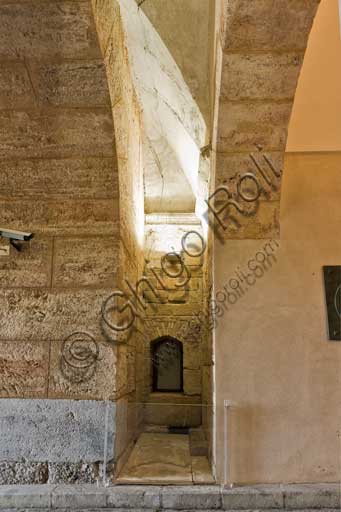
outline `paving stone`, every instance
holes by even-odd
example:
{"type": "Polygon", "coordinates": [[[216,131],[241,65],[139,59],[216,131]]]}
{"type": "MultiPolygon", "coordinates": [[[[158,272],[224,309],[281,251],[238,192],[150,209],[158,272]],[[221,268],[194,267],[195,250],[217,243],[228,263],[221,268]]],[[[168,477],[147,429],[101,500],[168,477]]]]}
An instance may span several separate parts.
{"type": "Polygon", "coordinates": [[[52,491],[51,500],[53,508],[84,509],[88,509],[92,507],[97,508],[105,508],[107,503],[107,496],[105,490],[102,488],[94,486],[81,485],[77,486],[68,486],[58,486],[52,491]]]}
{"type": "Polygon", "coordinates": [[[191,509],[217,509],[221,508],[221,498],[220,487],[216,486],[203,486],[191,488],[185,487],[175,487],[169,488],[162,488],[161,501],[163,508],[168,509],[182,510],[191,509]]]}
{"type": "Polygon", "coordinates": [[[268,485],[260,486],[244,487],[237,487],[230,489],[223,489],[222,496],[223,507],[225,510],[238,509],[272,509],[283,508],[284,502],[283,493],[280,486],[272,485],[268,485]]]}
{"type": "Polygon", "coordinates": [[[287,485],[283,486],[285,509],[310,509],[340,508],[341,501],[340,500],[340,484],[321,484],[317,486],[312,484],[306,484],[302,485],[287,485]]]}
{"type": "Polygon", "coordinates": [[[199,428],[200,429],[190,429],[189,437],[190,447],[190,452],[192,457],[196,456],[208,456],[208,445],[203,429],[199,428]]]}
{"type": "Polygon", "coordinates": [[[150,508],[155,509],[160,509],[160,488],[151,486],[146,487],[144,486],[119,486],[108,489],[108,500],[107,502],[108,506],[115,506],[115,509],[122,507],[124,509],[131,509],[135,508],[140,509],[146,509],[150,508]]]}
{"type": "Polygon", "coordinates": [[[212,470],[208,460],[206,456],[197,456],[192,458],[192,475],[194,484],[198,485],[207,484],[214,484],[215,480],[212,474],[212,470]]]}
{"type": "Polygon", "coordinates": [[[52,486],[44,485],[24,485],[16,486],[13,485],[9,486],[0,486],[0,508],[3,509],[7,508],[14,509],[19,509],[25,507],[29,508],[33,507],[42,508],[49,508],[51,504],[50,497],[52,486]]]}

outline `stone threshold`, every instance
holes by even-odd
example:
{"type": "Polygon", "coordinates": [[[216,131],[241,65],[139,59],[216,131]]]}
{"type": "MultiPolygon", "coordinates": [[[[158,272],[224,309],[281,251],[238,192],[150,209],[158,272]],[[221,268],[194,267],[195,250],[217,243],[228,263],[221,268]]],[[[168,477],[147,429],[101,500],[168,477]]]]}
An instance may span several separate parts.
{"type": "Polygon", "coordinates": [[[203,510],[207,511],[220,510],[306,510],[321,509],[333,511],[340,510],[340,484],[295,484],[261,485],[225,488],[217,485],[207,486],[119,486],[101,487],[94,485],[47,485],[18,485],[0,486],[0,510],[36,510],[40,512],[54,509],[83,510],[107,510],[118,511],[130,510],[148,512],[163,510],[169,511],[180,510],[186,511],[203,510]]]}

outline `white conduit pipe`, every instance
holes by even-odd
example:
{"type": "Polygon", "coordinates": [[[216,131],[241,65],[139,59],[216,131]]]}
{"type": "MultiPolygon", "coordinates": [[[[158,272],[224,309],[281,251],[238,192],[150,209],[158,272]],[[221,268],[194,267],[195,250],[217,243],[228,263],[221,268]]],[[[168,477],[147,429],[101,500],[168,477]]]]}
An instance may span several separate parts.
{"type": "Polygon", "coordinates": [[[229,452],[229,430],[228,428],[229,412],[232,406],[232,402],[228,400],[224,400],[224,487],[228,487],[232,488],[234,484],[232,483],[231,478],[231,452],[229,452]]]}

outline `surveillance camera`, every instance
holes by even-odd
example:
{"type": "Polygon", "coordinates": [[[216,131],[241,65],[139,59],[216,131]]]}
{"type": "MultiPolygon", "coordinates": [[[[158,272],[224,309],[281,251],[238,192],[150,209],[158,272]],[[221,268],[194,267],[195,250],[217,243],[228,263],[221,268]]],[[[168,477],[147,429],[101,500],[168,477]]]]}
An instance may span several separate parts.
{"type": "Polygon", "coordinates": [[[33,233],[25,232],[3,228],[0,228],[0,237],[1,237],[9,239],[12,246],[19,251],[21,251],[21,247],[20,246],[17,242],[23,242],[28,241],[32,239],[34,235],[33,233]]]}

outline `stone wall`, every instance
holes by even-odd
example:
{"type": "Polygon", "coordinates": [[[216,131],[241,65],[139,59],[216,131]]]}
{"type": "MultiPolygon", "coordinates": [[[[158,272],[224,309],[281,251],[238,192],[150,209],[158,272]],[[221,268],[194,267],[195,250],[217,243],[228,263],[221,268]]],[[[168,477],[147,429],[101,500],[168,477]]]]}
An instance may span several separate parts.
{"type": "MultiPolygon", "coordinates": [[[[193,215],[147,215],[146,227],[145,256],[146,263],[145,274],[154,290],[146,286],[144,294],[147,302],[145,326],[143,335],[144,355],[147,364],[144,365],[144,381],[145,421],[147,425],[196,427],[202,424],[202,376],[204,339],[207,334],[205,330],[205,321],[202,316],[205,293],[203,275],[205,253],[199,257],[191,257],[184,252],[181,241],[185,234],[194,231],[202,235],[201,222],[193,215]],[[151,342],[163,336],[170,336],[179,340],[183,346],[183,393],[170,393],[152,392],[152,373],[151,342]],[[183,265],[179,265],[179,259],[169,265],[163,258],[166,254],[175,252],[182,256],[183,265]],[[178,274],[177,278],[169,277],[178,274]],[[185,286],[179,286],[185,282],[185,286]]],[[[198,236],[194,235],[186,240],[186,245],[193,254],[200,251],[202,244],[198,236]]]]}
{"type": "MultiPolygon", "coordinates": [[[[119,288],[125,290],[125,278],[135,285],[143,270],[144,218],[144,199],[142,149],[141,112],[132,77],[132,72],[129,61],[126,35],[118,2],[93,0],[92,5],[108,82],[112,115],[114,122],[119,177],[120,205],[121,260],[125,262],[124,269],[119,279],[119,288]]],[[[119,471],[129,453],[130,449],[142,426],[142,407],[139,403],[139,386],[136,373],[140,360],[140,339],[144,321],[139,319],[123,343],[117,345],[117,357],[116,376],[118,388],[116,450],[116,470],[119,471]]]]}
{"type": "MultiPolygon", "coordinates": [[[[37,407],[45,419],[37,429],[44,428],[44,421],[53,423],[52,411],[60,406],[46,399],[67,399],[69,412],[61,413],[60,421],[65,427],[64,434],[73,448],[66,459],[63,451],[50,462],[75,464],[70,479],[75,478],[82,462],[87,463],[88,452],[79,444],[69,417],[75,417],[80,436],[91,445],[91,436],[99,434],[104,424],[92,431],[82,420],[90,400],[117,399],[118,393],[114,369],[119,357],[117,348],[103,331],[101,323],[101,304],[113,286],[117,285],[122,271],[123,244],[120,240],[118,171],[111,106],[105,70],[89,1],[17,1],[0,4],[0,34],[0,214],[2,227],[33,232],[35,237],[18,252],[11,245],[10,255],[0,257],[0,369],[0,396],[4,398],[1,408],[0,463],[6,463],[9,419],[21,426],[22,414],[33,423],[41,421],[36,418],[37,407]],[[85,332],[72,348],[73,338],[64,344],[67,337],[78,331],[85,332]],[[15,399],[26,397],[26,413],[17,408],[15,399]],[[86,353],[90,365],[80,370],[75,367],[86,353]],[[83,401],[75,413],[74,399],[83,401]]],[[[44,443],[37,434],[28,440],[28,430],[24,426],[21,432],[23,444],[14,445],[19,463],[16,467],[14,455],[10,457],[11,469],[3,482],[23,480],[28,483],[42,477],[36,472],[25,472],[25,463],[45,463],[50,460],[49,439],[44,443]],[[36,443],[41,445],[35,456],[36,443]]],[[[57,481],[59,477],[48,469],[43,471],[43,481],[57,481]]],[[[88,406],[90,422],[95,421],[96,409],[88,406]]]]}
{"type": "Polygon", "coordinates": [[[268,186],[249,154],[253,155],[260,167],[265,167],[265,172],[269,171],[267,164],[263,160],[264,153],[280,172],[283,168],[283,160],[286,143],[288,126],[298,79],[310,31],[320,0],[292,0],[288,1],[256,0],[250,3],[246,0],[223,1],[221,42],[223,54],[217,142],[217,185],[228,185],[233,196],[247,212],[251,209],[250,205],[238,198],[234,187],[239,177],[251,170],[258,176],[264,189],[261,195],[257,215],[235,214],[239,225],[230,222],[228,228],[222,236],[229,239],[246,239],[279,237],[279,216],[280,182],[274,188],[268,186]]]}

